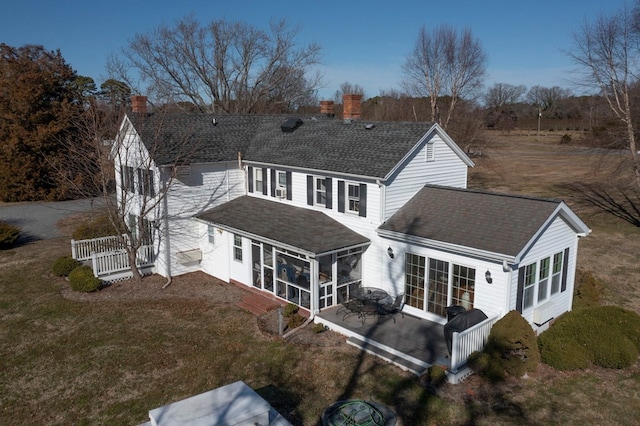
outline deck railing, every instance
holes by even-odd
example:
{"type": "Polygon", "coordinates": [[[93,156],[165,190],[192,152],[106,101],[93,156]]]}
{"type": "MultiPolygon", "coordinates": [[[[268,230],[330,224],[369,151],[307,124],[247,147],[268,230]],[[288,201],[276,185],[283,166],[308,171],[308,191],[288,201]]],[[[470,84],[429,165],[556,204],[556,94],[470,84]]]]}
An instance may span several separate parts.
{"type": "Polygon", "coordinates": [[[120,236],[109,236],[99,238],[79,240],[71,240],[72,256],[74,259],[82,261],[86,260],[90,260],[94,253],[100,253],[111,252],[124,249],[124,243],[126,236],[118,237],[120,236]]]}
{"type": "MultiPolygon", "coordinates": [[[[96,277],[101,277],[129,270],[131,269],[128,255],[126,250],[116,250],[116,251],[93,253],[91,257],[93,272],[96,277]]],[[[154,265],[154,253],[153,246],[149,245],[145,245],[140,247],[137,252],[136,263],[138,268],[148,267],[154,265]]]]}
{"type": "MultiPolygon", "coordinates": [[[[76,240],[71,240],[72,252],[72,257],[77,260],[84,261],[91,261],[93,271],[95,276],[100,278],[126,271],[131,269],[125,245],[127,238],[125,234],[121,237],[117,236],[111,236],[92,239],[76,240]]],[[[155,259],[155,255],[153,245],[143,245],[137,251],[137,256],[136,263],[139,268],[143,268],[153,266],[155,259]]]]}
{"type": "Polygon", "coordinates": [[[452,336],[452,345],[451,364],[450,371],[456,373],[459,367],[466,363],[467,359],[471,353],[482,350],[486,344],[491,328],[499,318],[498,314],[472,327],[461,332],[454,332],[452,336]]]}

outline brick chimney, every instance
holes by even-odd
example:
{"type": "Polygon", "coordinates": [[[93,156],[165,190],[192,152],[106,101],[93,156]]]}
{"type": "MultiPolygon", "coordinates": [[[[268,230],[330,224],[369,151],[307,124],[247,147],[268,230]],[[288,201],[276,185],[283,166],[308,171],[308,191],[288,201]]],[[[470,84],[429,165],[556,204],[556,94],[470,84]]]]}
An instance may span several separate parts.
{"type": "Polygon", "coordinates": [[[131,96],[132,112],[146,114],[147,112],[147,98],[146,96],[138,95],[134,95],[136,96],[131,96]]]}
{"type": "Polygon", "coordinates": [[[361,118],[361,100],[364,95],[358,94],[343,94],[343,120],[357,120],[361,118]]]}
{"type": "Polygon", "coordinates": [[[334,117],[335,114],[334,109],[334,102],[329,100],[323,100],[325,101],[320,101],[320,113],[325,115],[328,117],[334,117]]]}

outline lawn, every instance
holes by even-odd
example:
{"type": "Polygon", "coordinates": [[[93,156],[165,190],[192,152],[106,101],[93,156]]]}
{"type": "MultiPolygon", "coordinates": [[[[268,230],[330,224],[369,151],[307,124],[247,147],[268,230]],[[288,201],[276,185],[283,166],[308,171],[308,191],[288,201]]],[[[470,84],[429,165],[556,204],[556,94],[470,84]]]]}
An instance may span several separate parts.
{"type": "MultiPolygon", "coordinates": [[[[50,276],[49,272],[53,259],[70,252],[68,238],[31,243],[0,253],[0,425],[140,424],[148,419],[148,410],[242,379],[295,424],[316,425],[323,408],[341,398],[366,398],[390,405],[403,425],[468,424],[634,424],[640,416],[640,367],[620,371],[597,369],[574,373],[561,373],[544,366],[528,378],[490,387],[476,376],[456,386],[446,385],[434,392],[422,386],[420,379],[345,344],[313,344],[278,339],[260,332],[256,317],[235,306],[242,296],[240,288],[198,275],[177,278],[167,291],[144,281],[141,288],[128,290],[131,297],[110,299],[107,295],[69,298],[67,282],[50,276]]],[[[610,172],[618,160],[574,146],[563,146],[550,138],[537,143],[526,137],[490,135],[483,157],[473,159],[478,166],[470,171],[470,187],[564,198],[593,229],[593,234],[580,242],[579,267],[591,271],[606,282],[606,300],[640,312],[640,266],[636,260],[640,247],[639,228],[593,209],[569,184],[598,178],[595,174],[610,172]]]]}

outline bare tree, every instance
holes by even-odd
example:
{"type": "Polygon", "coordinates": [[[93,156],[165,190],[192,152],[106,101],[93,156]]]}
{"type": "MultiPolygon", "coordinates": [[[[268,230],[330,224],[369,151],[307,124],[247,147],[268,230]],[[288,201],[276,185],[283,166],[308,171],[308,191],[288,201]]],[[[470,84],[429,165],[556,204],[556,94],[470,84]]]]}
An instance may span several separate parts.
{"type": "Polygon", "coordinates": [[[568,54],[581,68],[584,72],[583,84],[598,89],[601,95],[607,102],[611,110],[626,129],[626,135],[633,165],[634,178],[636,190],[640,192],[640,159],[635,139],[635,132],[631,99],[633,86],[638,80],[640,52],[638,45],[640,33],[638,24],[638,5],[635,12],[625,8],[610,16],[601,15],[594,22],[585,22],[582,26],[574,35],[574,49],[568,54]]]}
{"type": "Polygon", "coordinates": [[[344,94],[357,94],[362,95],[365,99],[366,95],[364,88],[357,84],[353,84],[349,82],[345,82],[340,85],[340,87],[334,94],[334,103],[338,104],[342,103],[344,94]]]}
{"type": "Polygon", "coordinates": [[[506,83],[496,83],[486,91],[483,96],[484,102],[486,107],[495,111],[499,111],[505,108],[506,106],[516,104],[520,102],[527,89],[525,85],[513,85],[506,83]]]}
{"type": "Polygon", "coordinates": [[[290,28],[285,21],[273,22],[268,32],[245,23],[216,20],[203,26],[192,17],[185,17],[173,26],[162,25],[150,33],[136,35],[119,55],[112,55],[108,60],[107,69],[113,77],[126,82],[141,93],[145,92],[154,94],[158,101],[166,103],[190,102],[201,111],[221,111],[231,113],[280,111],[293,108],[314,95],[321,82],[319,74],[310,74],[310,67],[319,63],[320,46],[314,43],[299,48],[295,42],[300,28],[290,28]],[[130,78],[131,70],[140,78],[139,84],[130,78]]]}
{"type": "Polygon", "coordinates": [[[458,100],[473,97],[482,83],[486,70],[486,54],[478,39],[473,36],[470,29],[466,28],[460,33],[448,25],[443,25],[428,33],[425,27],[421,29],[412,52],[406,59],[403,69],[406,77],[402,84],[406,91],[415,96],[424,96],[429,98],[431,109],[431,121],[438,122],[446,129],[450,121],[458,100]],[[448,97],[444,121],[440,118],[439,100],[443,95],[448,97]]]}
{"type": "MultiPolygon", "coordinates": [[[[119,242],[118,247],[125,251],[135,281],[141,281],[142,275],[139,266],[141,260],[150,261],[160,251],[168,236],[166,204],[177,177],[176,173],[181,164],[189,163],[199,145],[185,136],[173,141],[170,148],[171,159],[167,160],[165,153],[167,142],[164,133],[162,114],[157,112],[148,118],[140,116],[137,120],[152,120],[153,136],[142,143],[134,135],[131,120],[136,118],[134,113],[129,120],[121,121],[118,138],[114,140],[113,115],[122,117],[126,106],[113,104],[108,106],[95,103],[75,123],[78,132],[76,137],[65,140],[69,153],[64,166],[59,168],[59,179],[67,184],[75,185],[77,195],[84,198],[100,197],[102,206],[119,242]],[[156,162],[159,157],[166,159],[161,165],[156,162]],[[83,181],[77,181],[79,175],[83,181]]],[[[187,207],[188,202],[175,203],[187,207]]],[[[139,121],[137,126],[145,126],[139,121]]]]}

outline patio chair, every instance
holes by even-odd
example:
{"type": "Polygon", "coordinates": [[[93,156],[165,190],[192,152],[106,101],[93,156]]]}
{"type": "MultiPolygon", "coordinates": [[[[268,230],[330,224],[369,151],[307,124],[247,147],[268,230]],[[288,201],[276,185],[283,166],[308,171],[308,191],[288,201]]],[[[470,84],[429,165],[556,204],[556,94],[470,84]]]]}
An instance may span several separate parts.
{"type": "Polygon", "coordinates": [[[402,294],[397,295],[393,303],[382,304],[378,305],[378,322],[381,316],[385,315],[390,315],[395,324],[395,314],[400,313],[404,319],[404,315],[402,310],[404,303],[404,293],[400,293],[402,294]]]}
{"type": "Polygon", "coordinates": [[[357,315],[361,318],[363,306],[362,302],[355,299],[351,299],[346,301],[341,302],[341,306],[336,311],[336,315],[343,314],[343,321],[348,317],[352,315],[357,315]]]}

